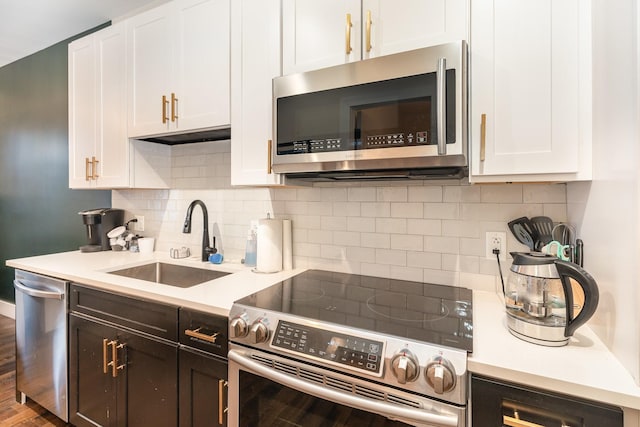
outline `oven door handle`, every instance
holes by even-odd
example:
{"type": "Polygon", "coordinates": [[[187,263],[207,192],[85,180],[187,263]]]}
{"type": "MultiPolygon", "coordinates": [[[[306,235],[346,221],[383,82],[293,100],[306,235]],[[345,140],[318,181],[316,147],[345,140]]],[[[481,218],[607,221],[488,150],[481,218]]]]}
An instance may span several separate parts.
{"type": "Polygon", "coordinates": [[[269,368],[244,356],[238,350],[229,350],[228,359],[246,370],[253,372],[264,378],[274,381],[291,388],[325,400],[329,400],[339,404],[373,413],[377,413],[391,419],[405,420],[409,422],[435,427],[458,427],[458,416],[454,414],[441,414],[430,412],[424,409],[407,408],[383,402],[376,401],[345,393],[292,377],[269,368]]]}

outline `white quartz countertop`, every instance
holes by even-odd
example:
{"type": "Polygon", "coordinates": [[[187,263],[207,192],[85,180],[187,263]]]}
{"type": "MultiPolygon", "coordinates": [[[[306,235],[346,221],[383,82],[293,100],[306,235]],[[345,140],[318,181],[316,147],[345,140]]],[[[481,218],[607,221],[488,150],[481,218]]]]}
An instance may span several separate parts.
{"type": "Polygon", "coordinates": [[[74,251],[47,255],[8,260],[6,264],[11,267],[58,278],[91,286],[95,288],[117,292],[126,295],[150,299],[166,303],[227,316],[233,302],[303,271],[299,269],[267,274],[253,272],[251,268],[238,263],[213,264],[201,261],[197,258],[173,259],[168,256],[157,252],[153,254],[146,255],[138,253],[109,251],[88,253],[74,251]],[[165,285],[111,274],[107,272],[158,261],[226,272],[231,274],[187,288],[165,285]]]}
{"type": "Polygon", "coordinates": [[[529,343],[514,336],[508,332],[503,302],[495,293],[475,291],[473,295],[474,349],[468,360],[468,367],[471,372],[499,379],[633,409],[640,410],[640,390],[629,373],[593,332],[586,325],[579,328],[565,347],[547,347],[529,343]]]}
{"type": "MultiPolygon", "coordinates": [[[[497,295],[489,292],[473,291],[474,350],[469,357],[468,369],[473,373],[633,409],[640,410],[640,390],[629,373],[590,329],[586,326],[580,327],[567,346],[556,348],[540,346],[526,342],[510,334],[507,329],[503,303],[497,295]]],[[[111,251],[88,253],[75,251],[6,261],[8,266],[112,291],[227,316],[234,301],[304,271],[299,269],[270,274],[259,274],[240,264],[226,262],[219,265],[202,262],[196,258],[175,260],[157,252],[151,255],[111,251]],[[181,288],[113,275],[109,271],[153,262],[159,261],[228,272],[232,274],[188,288],[181,288]]]]}

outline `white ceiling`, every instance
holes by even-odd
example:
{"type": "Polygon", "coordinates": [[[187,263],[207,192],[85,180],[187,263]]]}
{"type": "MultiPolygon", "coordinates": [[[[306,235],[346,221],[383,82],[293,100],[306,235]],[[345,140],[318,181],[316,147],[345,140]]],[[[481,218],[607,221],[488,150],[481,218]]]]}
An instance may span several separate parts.
{"type": "Polygon", "coordinates": [[[2,17],[0,28],[0,67],[41,50],[84,31],[111,20],[116,20],[169,0],[0,0],[0,13],[2,17]]]}

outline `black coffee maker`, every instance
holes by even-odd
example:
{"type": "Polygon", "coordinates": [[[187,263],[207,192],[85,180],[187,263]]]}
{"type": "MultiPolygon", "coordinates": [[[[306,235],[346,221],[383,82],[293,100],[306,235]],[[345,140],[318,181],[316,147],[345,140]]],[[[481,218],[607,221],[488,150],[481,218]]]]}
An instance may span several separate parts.
{"type": "Polygon", "coordinates": [[[80,252],[93,252],[111,250],[108,233],[115,228],[124,224],[124,210],[120,209],[104,208],[98,208],[79,212],[86,227],[87,235],[87,245],[80,246],[80,252]]]}

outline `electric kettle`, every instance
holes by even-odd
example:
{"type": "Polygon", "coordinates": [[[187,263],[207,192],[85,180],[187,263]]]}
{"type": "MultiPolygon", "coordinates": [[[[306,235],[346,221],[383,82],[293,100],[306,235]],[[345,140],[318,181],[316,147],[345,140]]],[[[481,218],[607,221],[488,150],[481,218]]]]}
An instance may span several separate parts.
{"type": "Polygon", "coordinates": [[[511,253],[513,260],[505,290],[505,299],[508,329],[514,335],[524,340],[546,346],[565,346],[576,329],[587,321],[594,313],[598,304],[599,294],[596,282],[591,275],[574,263],[563,261],[553,256],[537,252],[527,253],[515,253],[511,253]]]}

